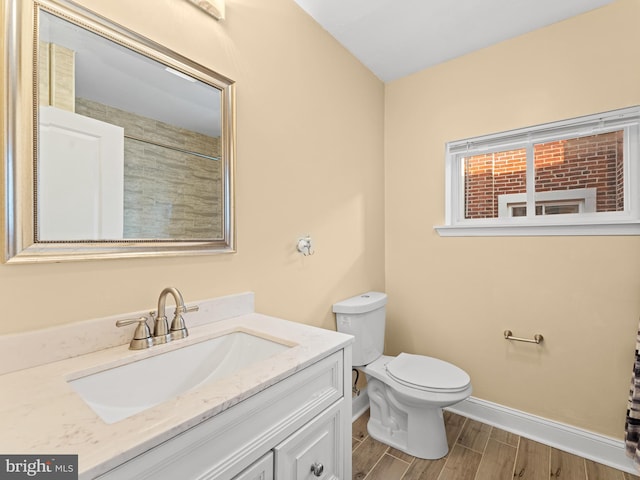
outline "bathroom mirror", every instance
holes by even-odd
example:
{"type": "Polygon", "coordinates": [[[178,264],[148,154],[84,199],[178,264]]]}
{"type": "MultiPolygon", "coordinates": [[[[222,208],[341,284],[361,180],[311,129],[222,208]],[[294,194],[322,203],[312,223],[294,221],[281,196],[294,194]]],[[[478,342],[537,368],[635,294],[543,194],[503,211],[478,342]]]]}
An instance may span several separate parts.
{"type": "Polygon", "coordinates": [[[9,263],[234,252],[233,174],[235,146],[233,81],[164,47],[67,0],[2,0],[4,50],[2,98],[5,124],[3,128],[5,261],[9,263]]]}

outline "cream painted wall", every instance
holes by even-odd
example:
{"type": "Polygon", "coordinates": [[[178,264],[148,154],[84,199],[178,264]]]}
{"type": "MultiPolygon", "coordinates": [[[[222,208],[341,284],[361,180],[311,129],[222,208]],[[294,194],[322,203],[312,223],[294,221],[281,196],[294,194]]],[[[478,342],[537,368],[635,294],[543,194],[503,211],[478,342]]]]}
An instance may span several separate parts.
{"type": "Polygon", "coordinates": [[[440,238],[433,229],[444,217],[444,145],[447,141],[621,107],[640,104],[640,64],[634,58],[640,35],[635,23],[640,14],[639,0],[620,0],[611,6],[492,47],[399,80],[384,86],[290,0],[227,0],[227,20],[218,23],[183,0],[82,0],[82,4],[238,81],[237,255],[27,265],[0,265],[3,316],[0,335],[154,307],[159,291],[170,284],[181,289],[187,301],[245,291],[256,291],[257,311],[334,329],[331,303],[369,289],[386,289],[390,297],[387,337],[387,353],[404,351],[434,355],[461,365],[471,374],[477,397],[620,438],[640,303],[640,239],[633,237],[502,238],[440,238]],[[507,327],[523,337],[542,332],[546,339],[542,347],[504,342],[501,332],[507,327]],[[294,251],[296,238],[309,232],[314,238],[316,255],[304,258],[294,251]]]}
{"type": "Polygon", "coordinates": [[[444,223],[444,144],[448,141],[640,104],[640,66],[636,51],[640,41],[640,0],[619,0],[611,5],[386,84],[385,142],[386,214],[386,285],[389,297],[386,351],[392,355],[402,351],[432,355],[455,363],[469,372],[476,397],[617,438],[623,437],[624,420],[640,306],[640,237],[440,238],[432,227],[444,223]],[[546,337],[542,346],[504,341],[502,332],[508,328],[519,336],[531,337],[540,332],[546,337]]]}
{"type": "Polygon", "coordinates": [[[331,303],[370,289],[384,289],[383,116],[384,85],[345,50],[291,0],[250,1],[227,0],[227,19],[219,23],[185,0],[83,0],[79,3],[237,81],[237,166],[236,171],[237,253],[232,255],[96,261],[37,265],[0,265],[0,288],[3,307],[0,334],[40,328],[155,307],[160,290],[168,285],[178,287],[188,301],[254,290],[257,311],[309,324],[335,329],[331,303]],[[294,250],[298,237],[311,233],[316,255],[304,258],[294,250]]]}

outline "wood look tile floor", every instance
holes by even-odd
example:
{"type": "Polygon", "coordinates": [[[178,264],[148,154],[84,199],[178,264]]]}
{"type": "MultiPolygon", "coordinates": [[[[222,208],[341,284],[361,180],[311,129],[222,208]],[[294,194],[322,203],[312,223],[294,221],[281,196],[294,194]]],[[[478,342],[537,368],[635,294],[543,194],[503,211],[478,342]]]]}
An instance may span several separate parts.
{"type": "Polygon", "coordinates": [[[640,477],[617,470],[481,423],[446,411],[445,420],[450,451],[446,457],[436,460],[426,460],[415,458],[370,438],[365,427],[370,415],[368,411],[352,424],[353,480],[510,480],[514,479],[535,480],[640,480],[640,477]]]}

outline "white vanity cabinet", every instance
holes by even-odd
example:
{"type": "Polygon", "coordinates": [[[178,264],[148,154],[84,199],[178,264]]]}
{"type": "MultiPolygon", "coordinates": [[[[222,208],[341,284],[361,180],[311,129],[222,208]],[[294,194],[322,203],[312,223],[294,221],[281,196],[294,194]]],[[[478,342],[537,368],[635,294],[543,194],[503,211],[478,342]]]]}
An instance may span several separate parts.
{"type": "Polygon", "coordinates": [[[274,480],[274,463],[273,459],[274,455],[272,450],[252,465],[248,467],[241,473],[234,477],[233,480],[274,480]]]}
{"type": "Polygon", "coordinates": [[[279,479],[298,480],[317,478],[329,480],[344,478],[341,462],[344,458],[341,439],[344,428],[341,423],[341,416],[342,412],[339,404],[335,404],[322,414],[275,448],[275,478],[279,479]]]}
{"type": "Polygon", "coordinates": [[[98,477],[101,480],[151,479],[156,480],[280,480],[351,479],[351,400],[350,395],[351,347],[347,346],[298,371],[265,389],[254,394],[214,416],[98,477]]]}

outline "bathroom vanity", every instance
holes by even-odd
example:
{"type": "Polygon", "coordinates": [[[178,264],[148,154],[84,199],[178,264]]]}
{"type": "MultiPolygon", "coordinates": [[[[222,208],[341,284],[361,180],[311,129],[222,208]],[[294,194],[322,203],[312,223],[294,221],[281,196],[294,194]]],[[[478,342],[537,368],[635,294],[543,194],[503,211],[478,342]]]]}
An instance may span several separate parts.
{"type": "MultiPolygon", "coordinates": [[[[207,323],[206,318],[212,309],[204,302],[193,323],[203,323],[191,328],[189,337],[142,351],[131,351],[125,344],[0,375],[0,425],[0,451],[4,454],[78,454],[80,479],[232,479],[253,480],[314,478],[351,479],[351,418],[350,381],[352,336],[254,313],[246,313],[207,323]],[[153,390],[122,384],[123,391],[102,403],[121,402],[111,408],[112,418],[100,411],[101,407],[79,394],[73,382],[94,376],[116,389],[120,369],[132,364],[154,366],[157,359],[180,348],[185,352],[215,339],[237,334],[259,338],[280,344],[280,348],[257,361],[235,363],[234,355],[218,356],[215,364],[237,365],[218,377],[211,377],[186,387],[184,391],[138,410],[119,414],[118,409],[153,390]],[[116,372],[114,380],[99,376],[109,371],[116,372]]],[[[171,380],[171,368],[161,367],[167,371],[167,383],[181,383],[171,380]]],[[[181,362],[189,376],[188,359],[181,362]]],[[[113,325],[113,317],[100,321],[113,325]]],[[[0,336],[0,347],[8,341],[0,336]]],[[[145,378],[140,378],[140,385],[145,386],[145,378]]]]}
{"type": "Polygon", "coordinates": [[[350,412],[344,409],[343,383],[344,349],[327,357],[150,450],[97,478],[104,479],[196,479],[295,479],[310,478],[309,472],[315,469],[320,479],[345,479],[345,452],[345,428],[350,429],[350,412]]]}

